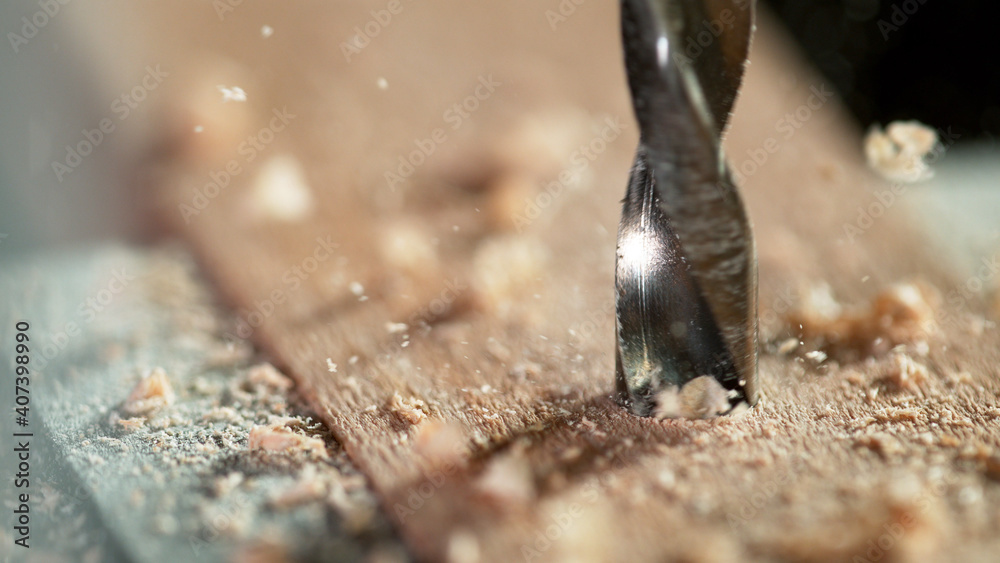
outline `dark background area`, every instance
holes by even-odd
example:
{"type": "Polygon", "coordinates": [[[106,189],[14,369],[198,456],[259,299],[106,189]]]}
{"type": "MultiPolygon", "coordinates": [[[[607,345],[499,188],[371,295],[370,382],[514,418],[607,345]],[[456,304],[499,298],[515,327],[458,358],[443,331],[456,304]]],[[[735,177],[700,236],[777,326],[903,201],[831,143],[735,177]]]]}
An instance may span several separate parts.
{"type": "Polygon", "coordinates": [[[830,79],[864,129],[873,123],[915,119],[938,128],[951,128],[962,135],[962,142],[985,141],[995,145],[1000,139],[1000,2],[957,0],[761,0],[779,16],[815,66],[830,79]]]}

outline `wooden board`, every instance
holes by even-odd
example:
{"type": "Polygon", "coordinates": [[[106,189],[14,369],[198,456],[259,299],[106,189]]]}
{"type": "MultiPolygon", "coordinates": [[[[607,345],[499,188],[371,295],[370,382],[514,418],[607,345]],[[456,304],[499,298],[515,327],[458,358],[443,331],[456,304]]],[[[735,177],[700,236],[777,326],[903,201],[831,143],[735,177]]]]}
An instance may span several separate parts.
{"type": "Polygon", "coordinates": [[[997,468],[997,334],[979,297],[941,303],[939,318],[955,318],[928,337],[926,355],[917,347],[851,362],[836,355],[818,368],[800,355],[775,354],[778,343],[798,330],[783,319],[811,290],[827,285],[842,303],[860,306],[895,282],[921,277],[944,297],[970,279],[942,257],[922,252],[921,232],[900,196],[853,241],[845,229],[889,187],[862,168],[859,133],[822,81],[796,60],[769,20],[762,20],[726,147],[743,180],[760,256],[763,402],[741,418],[667,422],[632,417],[613,404],[613,262],[618,206],[636,140],[617,44],[615,5],[586,4],[553,26],[537,3],[520,1],[487,6],[441,0],[407,4],[349,62],[342,47],[381,7],[329,7],[326,19],[247,6],[226,17],[226,35],[199,33],[216,27],[192,22],[185,29],[237,64],[252,96],[227,124],[203,151],[194,135],[180,134],[178,150],[154,176],[164,219],[190,241],[219,290],[250,326],[244,333],[293,375],[313,406],[367,477],[416,555],[429,560],[483,561],[544,560],[885,560],[988,560],[997,548],[999,489],[991,478],[997,468]],[[313,201],[310,214],[290,223],[252,212],[259,164],[278,154],[290,154],[301,164],[313,201]],[[296,115],[252,163],[235,149],[246,132],[258,132],[281,107],[296,115]],[[181,210],[232,157],[241,170],[188,222],[181,210]],[[928,369],[925,380],[910,384],[897,373],[900,354],[928,369]],[[400,171],[400,158],[411,160],[415,173],[398,185],[384,174],[400,171]],[[580,173],[567,187],[551,184],[565,168],[580,173]],[[263,22],[277,31],[269,43],[255,35],[263,22]],[[606,119],[621,120],[621,134],[608,133],[606,119]],[[469,103],[468,117],[455,118],[455,104],[469,103]]]}

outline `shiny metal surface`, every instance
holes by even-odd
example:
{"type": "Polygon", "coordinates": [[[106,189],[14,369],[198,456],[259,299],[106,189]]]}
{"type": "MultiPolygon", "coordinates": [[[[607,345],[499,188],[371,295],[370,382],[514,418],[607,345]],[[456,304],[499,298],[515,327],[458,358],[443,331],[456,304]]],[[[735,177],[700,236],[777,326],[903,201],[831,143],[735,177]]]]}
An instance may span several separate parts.
{"type": "Polygon", "coordinates": [[[617,329],[616,384],[619,401],[637,415],[653,415],[660,392],[681,388],[696,377],[709,375],[725,389],[731,406],[757,402],[757,285],[756,258],[751,228],[737,189],[726,168],[720,142],[742,78],[752,29],[753,5],[749,0],[621,0],[623,41],[628,78],[641,137],[624,200],[616,263],[617,329]]]}

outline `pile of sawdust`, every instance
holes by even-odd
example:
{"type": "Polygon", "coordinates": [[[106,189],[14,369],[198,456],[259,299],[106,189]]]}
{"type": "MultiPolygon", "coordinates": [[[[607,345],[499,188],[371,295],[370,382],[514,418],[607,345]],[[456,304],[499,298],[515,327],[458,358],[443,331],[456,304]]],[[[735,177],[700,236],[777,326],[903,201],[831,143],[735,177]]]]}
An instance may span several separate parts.
{"type": "Polygon", "coordinates": [[[848,309],[806,306],[790,313],[787,317],[788,330],[804,342],[808,342],[828,355],[842,361],[853,361],[863,358],[883,355],[899,345],[914,345],[922,348],[938,331],[936,320],[941,303],[940,293],[927,283],[917,281],[895,285],[879,293],[867,307],[848,309]]]}
{"type": "Polygon", "coordinates": [[[872,126],[865,138],[864,143],[865,153],[869,166],[891,181],[900,182],[915,182],[932,177],[932,171],[926,159],[932,154],[939,145],[936,131],[916,121],[901,121],[889,124],[884,131],[879,126],[872,126]]]}
{"type": "Polygon", "coordinates": [[[656,418],[679,418],[698,419],[715,417],[730,410],[730,404],[726,390],[711,376],[701,376],[690,381],[682,387],[678,388],[673,386],[657,394],[657,406],[655,412],[656,418]]]}
{"type": "Polygon", "coordinates": [[[291,454],[302,452],[316,458],[323,458],[328,457],[326,446],[323,440],[297,433],[286,426],[287,420],[283,419],[268,425],[256,425],[249,431],[248,446],[251,451],[285,454],[291,454]]]}

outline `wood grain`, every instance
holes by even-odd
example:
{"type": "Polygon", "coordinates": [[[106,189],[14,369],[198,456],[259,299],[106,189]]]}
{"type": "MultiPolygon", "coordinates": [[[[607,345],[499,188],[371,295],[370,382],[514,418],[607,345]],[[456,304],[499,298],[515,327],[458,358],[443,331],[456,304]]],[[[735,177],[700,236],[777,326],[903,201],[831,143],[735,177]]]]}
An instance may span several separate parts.
{"type": "MultiPolygon", "coordinates": [[[[177,211],[228,157],[167,160],[154,177],[164,216],[193,245],[219,290],[253,327],[245,333],[286,369],[371,483],[416,555],[427,560],[711,561],[988,560],[997,548],[1000,490],[997,486],[997,336],[976,299],[940,306],[955,319],[930,336],[927,356],[906,351],[930,372],[918,386],[893,386],[893,354],[817,367],[797,355],[777,355],[776,344],[795,331],[782,318],[812,288],[827,284],[842,303],[861,306],[892,283],[920,277],[945,295],[965,278],[942,258],[924,252],[903,197],[852,242],[843,230],[886,186],[863,168],[859,134],[835,98],[825,99],[823,82],[796,59],[769,19],[762,19],[726,149],[743,180],[760,256],[763,402],[744,416],[710,421],[660,421],[631,417],[609,400],[613,376],[613,262],[618,208],[636,139],[617,43],[617,17],[614,4],[585,4],[553,30],[542,6],[525,0],[486,6],[443,0],[403,4],[404,10],[350,63],[340,46],[379,6],[325,8],[327,19],[248,6],[227,19],[227,36],[204,39],[244,68],[258,86],[246,120],[251,131],[265,125],[273,107],[286,107],[297,116],[261,157],[290,153],[302,163],[315,200],[311,216],[293,223],[268,222],[246,213],[257,162],[240,162],[244,170],[189,223],[177,211]],[[539,196],[564,168],[573,169],[572,152],[601,134],[607,118],[622,120],[623,132],[582,168],[579,181],[549,197],[539,196]],[[440,127],[448,136],[407,181],[390,189],[384,173],[440,127]],[[446,112],[490,76],[501,84],[454,130],[446,112]],[[304,265],[327,236],[338,250],[295,285],[284,274],[304,265]],[[535,215],[522,229],[496,227],[485,217],[510,210],[535,215]],[[249,39],[263,20],[277,29],[272,44],[249,39]],[[508,183],[513,177],[531,186],[522,205],[508,183]],[[394,251],[393,232],[413,245],[394,251]],[[406,323],[398,333],[386,323],[406,323]]],[[[218,142],[234,148],[239,135],[218,142]]]]}

